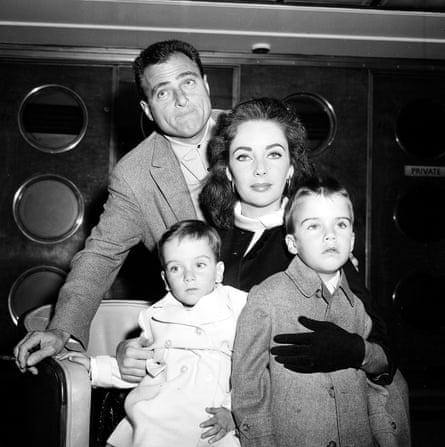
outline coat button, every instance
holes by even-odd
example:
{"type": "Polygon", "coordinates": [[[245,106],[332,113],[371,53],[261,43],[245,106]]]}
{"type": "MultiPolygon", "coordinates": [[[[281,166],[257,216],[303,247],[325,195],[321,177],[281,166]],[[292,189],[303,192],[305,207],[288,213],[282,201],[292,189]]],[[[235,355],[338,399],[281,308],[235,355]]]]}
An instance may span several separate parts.
{"type": "Polygon", "coordinates": [[[248,432],[250,429],[250,427],[248,423],[243,423],[241,426],[242,431],[248,432]]]}
{"type": "Polygon", "coordinates": [[[165,347],[170,347],[172,345],[172,341],[170,340],[166,340],[165,343],[165,347]]]}
{"type": "Polygon", "coordinates": [[[202,329],[200,328],[196,328],[195,332],[196,332],[197,335],[201,335],[202,333],[202,329]]]}
{"type": "Polygon", "coordinates": [[[335,441],[330,441],[327,445],[326,447],[336,447],[337,445],[335,441]]]}
{"type": "Polygon", "coordinates": [[[335,391],[333,386],[331,386],[328,391],[328,393],[331,398],[335,398],[335,391]]]}
{"type": "Polygon", "coordinates": [[[390,424],[394,431],[395,430],[397,429],[397,426],[395,422],[393,421],[392,420],[391,424],[390,424]]]}

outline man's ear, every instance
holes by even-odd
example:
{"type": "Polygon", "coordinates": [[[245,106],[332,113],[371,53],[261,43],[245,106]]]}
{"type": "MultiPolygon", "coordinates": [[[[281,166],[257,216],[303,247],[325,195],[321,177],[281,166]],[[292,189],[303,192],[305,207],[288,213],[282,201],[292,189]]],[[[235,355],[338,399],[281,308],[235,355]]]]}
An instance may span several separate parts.
{"type": "Polygon", "coordinates": [[[161,271],[161,276],[164,283],[165,287],[167,291],[170,291],[170,287],[169,286],[166,278],[165,271],[161,271]]]}
{"type": "Polygon", "coordinates": [[[154,121],[149,104],[145,101],[141,100],[140,103],[140,105],[142,109],[145,114],[149,119],[149,120],[154,121]]]}
{"type": "Polygon", "coordinates": [[[224,267],[224,263],[222,261],[218,261],[216,265],[216,283],[219,284],[223,282],[224,267]]]}
{"type": "Polygon", "coordinates": [[[205,73],[203,76],[203,80],[204,84],[209,96],[210,96],[210,88],[208,83],[207,76],[205,73]]]}
{"type": "Polygon", "coordinates": [[[285,237],[285,241],[289,252],[294,255],[296,255],[298,252],[297,244],[296,241],[295,236],[291,234],[287,234],[285,237]]]}

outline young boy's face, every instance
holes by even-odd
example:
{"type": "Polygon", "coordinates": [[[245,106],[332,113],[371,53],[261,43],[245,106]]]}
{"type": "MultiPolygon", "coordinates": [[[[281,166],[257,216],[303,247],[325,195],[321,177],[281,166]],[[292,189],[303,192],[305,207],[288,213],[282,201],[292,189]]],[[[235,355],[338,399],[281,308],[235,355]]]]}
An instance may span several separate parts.
{"type": "Polygon", "coordinates": [[[223,277],[224,266],[222,262],[217,262],[214,254],[206,238],[198,239],[186,237],[182,239],[175,238],[165,243],[162,250],[164,263],[164,269],[162,275],[167,287],[176,299],[181,302],[186,306],[194,306],[199,300],[199,299],[213,291],[217,282],[221,282],[223,277]]]}
{"type": "Polygon", "coordinates": [[[304,263],[319,273],[323,280],[330,280],[347,260],[353,248],[354,242],[354,235],[352,227],[351,203],[343,196],[336,194],[326,197],[314,194],[298,198],[292,217],[294,222],[295,234],[286,236],[286,242],[290,252],[299,256],[304,263]]]}

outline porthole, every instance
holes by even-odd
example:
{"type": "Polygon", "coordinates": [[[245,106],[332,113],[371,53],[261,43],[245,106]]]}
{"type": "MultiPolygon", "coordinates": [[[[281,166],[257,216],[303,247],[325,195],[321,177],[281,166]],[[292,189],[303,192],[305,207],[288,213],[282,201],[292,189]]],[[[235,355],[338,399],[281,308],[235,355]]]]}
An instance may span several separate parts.
{"type": "Polygon", "coordinates": [[[80,96],[72,90],[61,85],[48,84],[37,87],[28,93],[20,105],[18,116],[18,123],[21,134],[30,145],[41,151],[49,153],[58,153],[68,151],[76,147],[85,135],[88,124],[88,115],[86,105],[80,96]]]}
{"type": "Polygon", "coordinates": [[[19,187],[14,196],[13,205],[13,213],[16,224],[23,234],[33,241],[44,243],[55,243],[63,241],[73,235],[83,222],[84,212],[84,200],[78,188],[69,180],[61,176],[49,174],[32,177],[19,187]]]}
{"type": "Polygon", "coordinates": [[[59,291],[65,280],[67,274],[63,270],[54,266],[48,266],[44,265],[30,268],[21,274],[14,282],[9,292],[8,299],[8,309],[13,322],[17,324],[19,317],[30,310],[45,304],[55,304],[59,291]]]}
{"type": "Polygon", "coordinates": [[[443,143],[443,127],[445,120],[445,106],[438,101],[431,99],[416,99],[403,106],[399,112],[396,120],[395,137],[398,144],[404,151],[422,159],[431,158],[437,158],[445,154],[445,147],[443,143]]]}
{"type": "Polygon", "coordinates": [[[335,112],[331,104],[321,96],[312,93],[303,92],[290,95],[284,99],[285,103],[292,107],[306,128],[308,141],[308,149],[311,155],[319,154],[326,150],[332,143],[334,139],[336,131],[336,119],[335,112]]]}
{"type": "Polygon", "coordinates": [[[445,321],[443,317],[445,309],[445,303],[442,298],[443,294],[443,285],[445,277],[440,278],[423,272],[421,273],[413,274],[399,281],[393,293],[393,298],[396,311],[401,317],[403,322],[415,329],[425,330],[435,332],[445,327],[445,321]]]}
{"type": "Polygon", "coordinates": [[[439,185],[432,186],[424,184],[411,188],[400,194],[396,202],[393,218],[398,229],[408,237],[415,241],[425,243],[432,243],[437,242],[445,238],[445,191],[437,186],[439,185]]]}

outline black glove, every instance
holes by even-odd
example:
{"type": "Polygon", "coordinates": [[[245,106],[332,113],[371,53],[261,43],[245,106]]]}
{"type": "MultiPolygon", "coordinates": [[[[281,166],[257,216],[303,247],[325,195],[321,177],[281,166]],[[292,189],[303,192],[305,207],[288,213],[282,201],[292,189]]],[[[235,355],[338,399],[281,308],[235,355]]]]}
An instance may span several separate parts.
{"type": "Polygon", "coordinates": [[[283,364],[287,369],[301,373],[327,372],[350,368],[359,368],[363,361],[365,354],[365,342],[359,335],[350,333],[333,323],[315,320],[304,317],[299,317],[299,322],[313,332],[297,334],[279,334],[274,337],[274,341],[288,346],[276,346],[271,349],[271,353],[275,356],[276,361],[283,364]]]}

